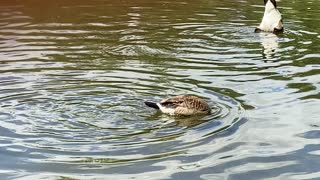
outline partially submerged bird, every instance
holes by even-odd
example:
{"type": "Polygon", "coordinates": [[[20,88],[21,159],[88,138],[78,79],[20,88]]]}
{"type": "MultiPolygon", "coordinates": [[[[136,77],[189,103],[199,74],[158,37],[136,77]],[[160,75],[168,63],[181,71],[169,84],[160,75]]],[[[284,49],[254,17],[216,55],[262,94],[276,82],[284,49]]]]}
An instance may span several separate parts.
{"type": "Polygon", "coordinates": [[[196,96],[190,95],[180,95],[171,98],[165,99],[157,103],[146,101],[147,102],[143,102],[148,106],[159,110],[166,114],[173,115],[184,116],[199,115],[203,115],[210,114],[210,110],[209,106],[206,101],[196,96]]]}
{"type": "Polygon", "coordinates": [[[259,32],[263,31],[276,33],[283,32],[283,23],[281,14],[277,8],[276,1],[274,0],[264,0],[265,8],[264,15],[261,23],[255,30],[255,32],[259,32]]]}

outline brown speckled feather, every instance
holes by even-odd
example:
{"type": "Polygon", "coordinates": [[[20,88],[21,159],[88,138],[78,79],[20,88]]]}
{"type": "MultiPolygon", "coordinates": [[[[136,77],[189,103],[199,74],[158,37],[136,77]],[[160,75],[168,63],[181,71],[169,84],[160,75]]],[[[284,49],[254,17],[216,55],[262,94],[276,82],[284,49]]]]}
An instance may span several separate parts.
{"type": "Polygon", "coordinates": [[[210,109],[207,103],[202,99],[198,97],[190,95],[181,95],[166,99],[165,99],[160,102],[161,105],[167,108],[171,108],[175,109],[174,114],[179,115],[184,115],[203,114],[208,114],[210,113],[210,109]]]}

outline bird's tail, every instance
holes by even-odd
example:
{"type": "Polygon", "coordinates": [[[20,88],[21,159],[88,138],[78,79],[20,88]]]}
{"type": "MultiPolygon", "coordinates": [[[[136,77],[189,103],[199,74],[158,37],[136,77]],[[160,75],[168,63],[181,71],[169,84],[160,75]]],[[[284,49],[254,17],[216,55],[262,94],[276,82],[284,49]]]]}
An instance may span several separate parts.
{"type": "Polygon", "coordinates": [[[156,109],[160,109],[159,108],[157,104],[153,102],[146,101],[144,103],[148,106],[156,109]]]}

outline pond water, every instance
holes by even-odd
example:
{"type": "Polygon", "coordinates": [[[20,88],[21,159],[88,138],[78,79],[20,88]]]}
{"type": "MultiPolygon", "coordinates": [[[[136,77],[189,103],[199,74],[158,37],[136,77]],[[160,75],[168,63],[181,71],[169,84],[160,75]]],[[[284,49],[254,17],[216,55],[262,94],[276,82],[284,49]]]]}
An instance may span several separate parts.
{"type": "Polygon", "coordinates": [[[123,179],[303,179],[320,178],[320,67],[319,62],[320,34],[320,0],[279,1],[278,6],[284,17],[285,32],[278,36],[268,33],[252,33],[259,23],[264,11],[263,1],[247,0],[201,0],[197,1],[187,0],[168,1],[164,0],[117,0],[65,0],[45,1],[1,0],[0,8],[0,179],[106,179],[110,178],[123,179]],[[178,118],[167,116],[145,106],[144,100],[156,101],[179,94],[193,94],[205,98],[212,107],[218,107],[219,111],[205,117],[178,118]]]}

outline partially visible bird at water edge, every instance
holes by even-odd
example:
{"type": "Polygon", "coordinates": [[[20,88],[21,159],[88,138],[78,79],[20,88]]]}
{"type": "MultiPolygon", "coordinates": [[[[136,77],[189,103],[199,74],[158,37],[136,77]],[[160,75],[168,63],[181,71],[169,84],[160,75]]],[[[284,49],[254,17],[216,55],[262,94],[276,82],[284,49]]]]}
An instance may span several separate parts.
{"type": "Polygon", "coordinates": [[[255,30],[255,32],[262,32],[260,31],[271,32],[276,33],[283,32],[284,29],[283,24],[282,16],[281,14],[277,8],[277,4],[275,0],[264,0],[265,8],[264,14],[262,20],[260,24],[255,30]]]}

